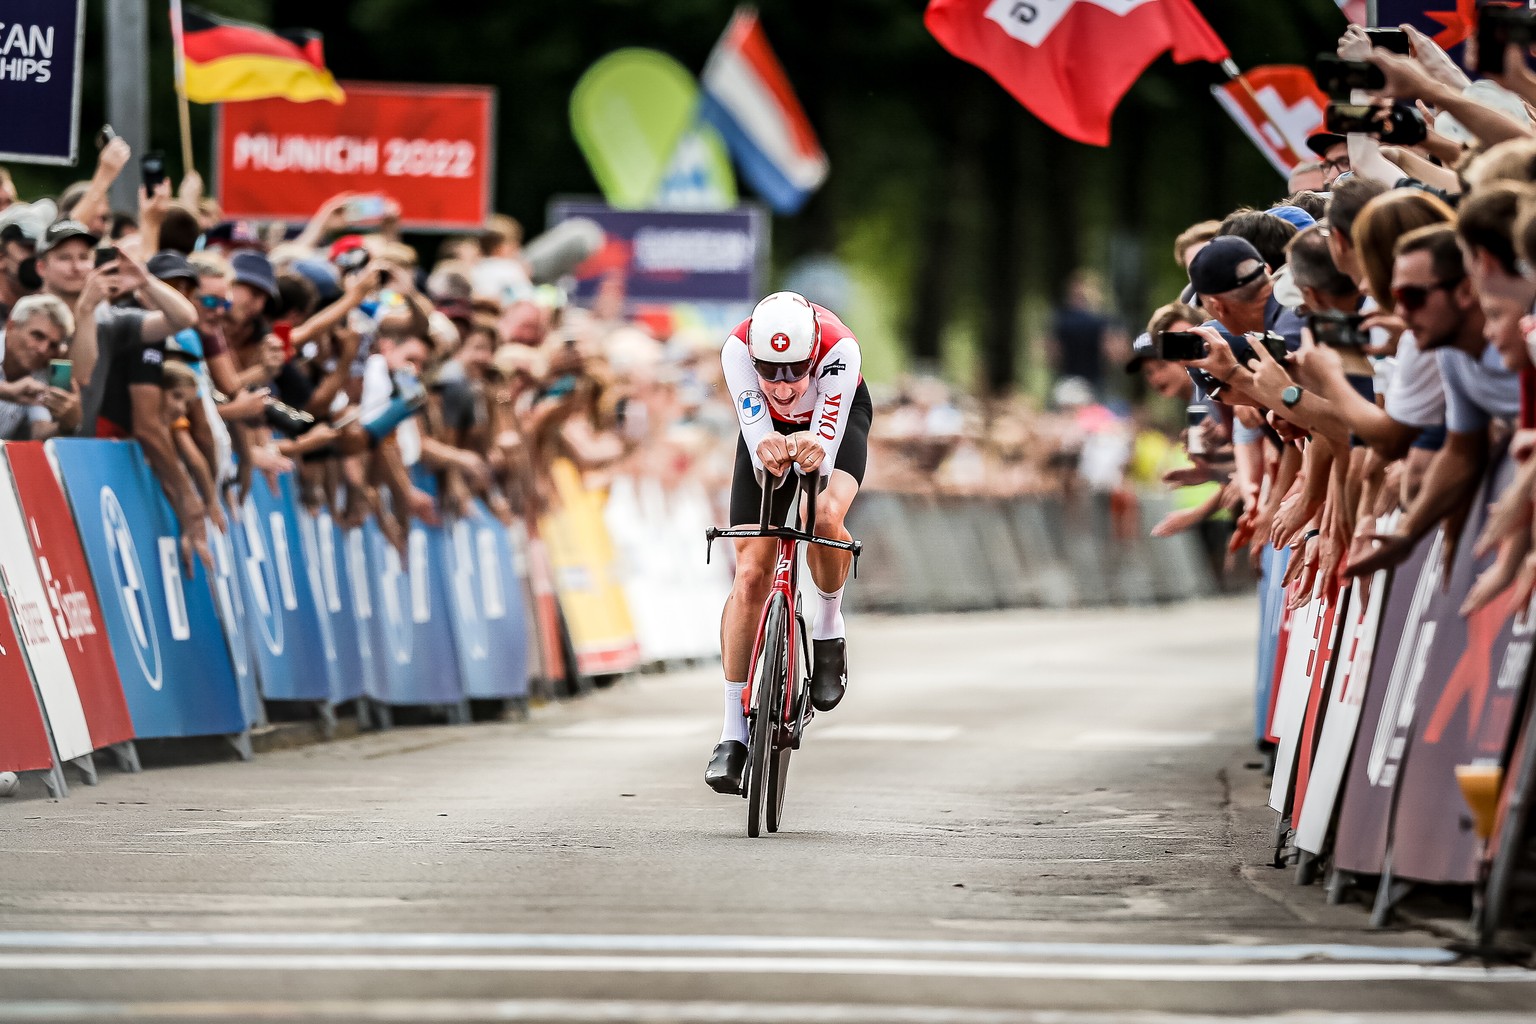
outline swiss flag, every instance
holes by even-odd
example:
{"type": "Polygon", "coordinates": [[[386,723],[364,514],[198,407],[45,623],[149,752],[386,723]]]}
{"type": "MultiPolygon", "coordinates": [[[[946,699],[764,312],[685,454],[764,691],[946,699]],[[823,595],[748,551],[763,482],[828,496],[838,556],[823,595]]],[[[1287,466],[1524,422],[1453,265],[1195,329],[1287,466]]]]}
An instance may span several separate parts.
{"type": "Polygon", "coordinates": [[[1112,112],[1133,83],[1158,56],[1171,49],[1175,62],[1222,61],[1230,58],[1227,48],[1188,0],[930,0],[924,22],[933,35],[950,53],[985,70],[1031,112],[1063,135],[1087,144],[1108,145],[1112,112]]]}
{"type": "Polygon", "coordinates": [[[1307,137],[1322,126],[1328,99],[1318,87],[1311,72],[1305,66],[1273,65],[1253,69],[1230,82],[1211,88],[1217,100],[1272,164],[1283,175],[1288,175],[1298,164],[1315,159],[1306,144],[1307,137]]]}

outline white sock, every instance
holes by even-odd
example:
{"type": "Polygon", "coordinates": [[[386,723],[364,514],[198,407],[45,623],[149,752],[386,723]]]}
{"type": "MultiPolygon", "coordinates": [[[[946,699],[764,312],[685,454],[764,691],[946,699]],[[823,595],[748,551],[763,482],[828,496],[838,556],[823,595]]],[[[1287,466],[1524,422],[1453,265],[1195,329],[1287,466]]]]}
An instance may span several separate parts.
{"type": "Polygon", "coordinates": [[[725,691],[724,720],[720,742],[735,741],[746,743],[748,736],[747,719],[742,707],[741,699],[745,683],[725,680],[725,691]]]}
{"type": "Polygon", "coordinates": [[[840,639],[845,637],[845,625],[841,610],[841,602],[845,588],[839,588],[834,594],[828,594],[817,588],[818,601],[811,632],[812,640],[840,639]]]}

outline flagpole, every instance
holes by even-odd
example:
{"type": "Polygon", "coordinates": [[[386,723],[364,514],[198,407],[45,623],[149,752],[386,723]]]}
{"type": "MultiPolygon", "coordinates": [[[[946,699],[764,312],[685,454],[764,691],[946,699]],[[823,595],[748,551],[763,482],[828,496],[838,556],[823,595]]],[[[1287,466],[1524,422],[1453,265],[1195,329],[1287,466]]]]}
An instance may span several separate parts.
{"type": "Polygon", "coordinates": [[[1239,66],[1229,57],[1223,61],[1220,66],[1223,72],[1227,74],[1230,80],[1238,83],[1243,90],[1261,112],[1263,107],[1257,95],[1250,84],[1242,75],[1239,66]]]}
{"type": "Polygon", "coordinates": [[[175,85],[178,98],[181,141],[184,173],[190,173],[195,170],[191,132],[189,105],[186,89],[182,7],[181,0],[169,0],[171,24],[173,39],[175,85]]]}

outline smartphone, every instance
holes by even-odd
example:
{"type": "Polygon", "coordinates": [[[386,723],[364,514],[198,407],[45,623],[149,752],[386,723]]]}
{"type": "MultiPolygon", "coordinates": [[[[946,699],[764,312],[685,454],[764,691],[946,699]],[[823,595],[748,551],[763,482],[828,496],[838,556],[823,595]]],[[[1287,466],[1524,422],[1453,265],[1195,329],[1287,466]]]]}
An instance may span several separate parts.
{"type": "Polygon", "coordinates": [[[1207,343],[1205,337],[1195,331],[1164,331],[1159,334],[1157,348],[1158,358],[1171,361],[1188,361],[1202,359],[1207,353],[1207,343]]]}
{"type": "Polygon", "coordinates": [[[155,190],[166,178],[163,152],[158,151],[145,152],[140,161],[141,171],[144,188],[148,194],[153,195],[155,190]]]}
{"type": "Polygon", "coordinates": [[[1369,37],[1373,47],[1379,48],[1402,55],[1410,55],[1411,51],[1410,39],[1407,33],[1399,28],[1365,28],[1365,33],[1369,37]]]}
{"type": "Polygon", "coordinates": [[[104,124],[97,134],[95,140],[95,144],[98,151],[103,149],[112,141],[118,137],[110,124],[104,124]]]}
{"type": "Polygon", "coordinates": [[[1380,108],[1367,104],[1331,103],[1326,107],[1324,122],[1327,131],[1337,134],[1363,133],[1368,134],[1380,134],[1383,128],[1380,108]]]}
{"type": "Polygon", "coordinates": [[[1536,15],[1523,4],[1517,6],[1494,3],[1481,7],[1478,12],[1476,43],[1478,72],[1482,74],[1502,74],[1505,70],[1505,50],[1511,43],[1528,47],[1536,36],[1532,26],[1536,24],[1536,15]]]}
{"type": "Polygon", "coordinates": [[[365,195],[355,197],[346,203],[345,214],[348,223],[354,226],[376,225],[382,221],[387,211],[387,205],[382,195],[365,195]]]}
{"type": "Polygon", "coordinates": [[[1369,343],[1368,333],[1360,327],[1364,319],[1363,315],[1334,312],[1309,313],[1306,320],[1307,325],[1317,343],[1337,348],[1360,348],[1369,343]]]}
{"type": "Polygon", "coordinates": [[[95,249],[94,266],[99,268],[118,259],[119,253],[115,246],[100,246],[95,249]]]}
{"type": "Polygon", "coordinates": [[[1329,53],[1317,56],[1312,69],[1316,80],[1320,88],[1331,97],[1347,101],[1355,89],[1378,90],[1385,87],[1385,76],[1382,70],[1369,62],[1359,61],[1347,61],[1329,53]]]}
{"type": "Polygon", "coordinates": [[[71,387],[72,371],[72,361],[67,359],[54,359],[50,361],[47,380],[49,387],[67,390],[71,387]]]}

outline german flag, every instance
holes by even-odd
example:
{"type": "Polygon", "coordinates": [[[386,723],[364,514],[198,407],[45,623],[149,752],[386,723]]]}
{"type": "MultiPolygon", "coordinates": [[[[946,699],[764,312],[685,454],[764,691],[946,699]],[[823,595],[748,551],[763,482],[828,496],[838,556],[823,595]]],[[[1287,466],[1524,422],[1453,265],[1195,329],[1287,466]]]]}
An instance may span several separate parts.
{"type": "Polygon", "coordinates": [[[182,33],[185,62],[185,86],[188,100],[200,103],[217,103],[280,97],[296,102],[324,100],[339,104],[345,102],[345,95],[325,66],[321,35],[307,30],[274,31],[263,27],[212,15],[192,7],[183,8],[182,25],[172,25],[182,33]]]}

